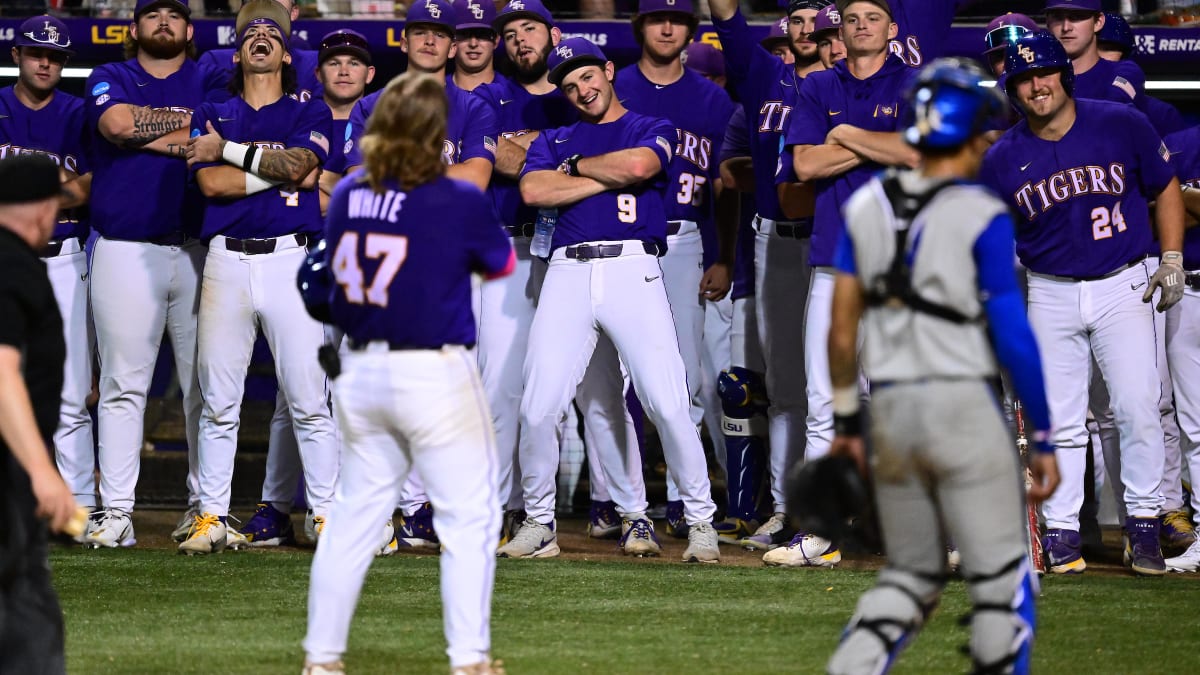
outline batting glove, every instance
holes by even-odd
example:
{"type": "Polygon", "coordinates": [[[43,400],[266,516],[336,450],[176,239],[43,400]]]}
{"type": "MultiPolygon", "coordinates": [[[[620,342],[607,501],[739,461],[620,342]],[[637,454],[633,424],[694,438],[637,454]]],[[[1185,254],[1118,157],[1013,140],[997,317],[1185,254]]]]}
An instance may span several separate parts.
{"type": "Polygon", "coordinates": [[[1156,288],[1161,288],[1160,299],[1156,306],[1157,311],[1162,312],[1179,302],[1183,296],[1185,284],[1185,276],[1182,263],[1182,253],[1177,251],[1167,251],[1162,254],[1159,267],[1150,279],[1143,297],[1143,302],[1150,302],[1156,288]]]}

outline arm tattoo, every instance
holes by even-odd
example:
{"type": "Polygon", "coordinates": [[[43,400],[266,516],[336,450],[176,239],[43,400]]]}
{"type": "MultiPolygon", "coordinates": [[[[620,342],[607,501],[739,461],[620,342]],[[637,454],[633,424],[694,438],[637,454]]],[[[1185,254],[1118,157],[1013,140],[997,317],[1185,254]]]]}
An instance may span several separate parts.
{"type": "Polygon", "coordinates": [[[186,146],[184,145],[171,143],[167,145],[168,154],[173,157],[186,158],[186,146]]]}
{"type": "Polygon", "coordinates": [[[290,183],[298,183],[318,165],[318,159],[312,151],[306,148],[287,148],[282,150],[268,149],[262,150],[263,155],[259,165],[258,175],[262,178],[290,183]]]}
{"type": "Polygon", "coordinates": [[[191,113],[168,110],[134,106],[132,110],[133,124],[133,133],[125,146],[132,148],[140,148],[162,136],[182,128],[190,124],[191,113]]]}

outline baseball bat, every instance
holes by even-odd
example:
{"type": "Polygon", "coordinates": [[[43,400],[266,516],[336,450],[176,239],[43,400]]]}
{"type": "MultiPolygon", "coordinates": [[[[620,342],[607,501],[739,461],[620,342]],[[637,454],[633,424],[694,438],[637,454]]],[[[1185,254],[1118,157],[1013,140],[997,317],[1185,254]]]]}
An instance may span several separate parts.
{"type": "MultiPolygon", "coordinates": [[[[1031,503],[1027,501],[1026,505],[1028,532],[1028,556],[1035,572],[1040,576],[1046,573],[1045,557],[1042,545],[1036,507],[1031,503]]],[[[1028,465],[1029,442],[1026,434],[1022,407],[1019,400],[1013,398],[1014,417],[1016,426],[1016,443],[1022,462],[1024,473],[1025,486],[1027,490],[1033,485],[1033,477],[1028,465]]]]}

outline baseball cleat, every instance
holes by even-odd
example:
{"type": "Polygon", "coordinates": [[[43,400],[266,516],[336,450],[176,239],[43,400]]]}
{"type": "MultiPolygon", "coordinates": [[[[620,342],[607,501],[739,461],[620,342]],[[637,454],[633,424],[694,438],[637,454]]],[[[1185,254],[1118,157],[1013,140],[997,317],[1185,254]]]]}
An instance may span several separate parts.
{"type": "Polygon", "coordinates": [[[751,535],[743,538],[739,543],[747,550],[756,550],[769,551],[781,546],[787,541],[788,519],[786,513],[776,512],[751,535]]]}
{"type": "Polygon", "coordinates": [[[1073,530],[1059,529],[1047,529],[1043,542],[1043,548],[1048,559],[1049,571],[1054,574],[1080,574],[1086,570],[1086,563],[1081,554],[1082,541],[1079,533],[1073,530]]]}
{"type": "Polygon", "coordinates": [[[229,539],[229,528],[215,515],[208,512],[195,516],[188,538],[178,546],[179,552],[189,555],[199,555],[219,553],[226,549],[229,539]]]}
{"type": "Polygon", "coordinates": [[[396,534],[398,545],[405,548],[417,548],[440,549],[440,543],[433,525],[433,510],[429,503],[422,504],[412,515],[401,515],[396,534]]]}
{"type": "Polygon", "coordinates": [[[1160,545],[1163,550],[1176,551],[1185,550],[1198,540],[1197,532],[1185,508],[1168,512],[1160,516],[1160,545]]]}
{"type": "Polygon", "coordinates": [[[764,564],[770,566],[799,567],[833,567],[841,561],[840,549],[830,540],[812,534],[797,532],[787,546],[778,547],[766,553],[763,557],[764,564]]]}
{"type": "Polygon", "coordinates": [[[452,667],[450,671],[451,675],[505,675],[506,672],[501,661],[497,660],[487,660],[478,663],[460,666],[452,667]]]}
{"type": "Polygon", "coordinates": [[[91,516],[85,542],[85,546],[93,548],[107,547],[105,548],[131,547],[137,544],[135,537],[130,514],[118,509],[106,509],[91,516]]]}
{"type": "Polygon", "coordinates": [[[718,535],[719,544],[739,545],[744,538],[752,535],[760,526],[756,520],[744,520],[740,518],[732,518],[728,517],[723,520],[712,524],[718,535]]]}
{"type": "Polygon", "coordinates": [[[543,524],[532,518],[527,518],[511,541],[498,549],[497,558],[528,558],[555,557],[559,555],[560,549],[557,544],[555,523],[543,524]]]}
{"type": "Polygon", "coordinates": [[[1176,572],[1195,572],[1200,570],[1200,540],[1196,540],[1182,555],[1166,559],[1164,562],[1167,569],[1176,572]]]}
{"type": "Polygon", "coordinates": [[[684,516],[684,506],[682,501],[667,501],[665,514],[666,526],[666,533],[673,537],[681,539],[688,538],[689,528],[684,516]]]}
{"type": "Polygon", "coordinates": [[[301,675],[344,675],[344,662],[338,661],[320,664],[312,664],[306,660],[306,662],[302,671],[301,675]]]}
{"type": "Polygon", "coordinates": [[[394,524],[392,519],[388,519],[385,524],[384,529],[384,535],[381,537],[382,545],[375,553],[376,557],[384,557],[392,555],[398,550],[399,546],[395,531],[394,524]]]}
{"type": "Polygon", "coordinates": [[[623,519],[620,526],[622,531],[619,544],[623,554],[638,557],[647,557],[658,556],[661,552],[661,548],[654,531],[653,523],[643,514],[639,513],[623,519]]]}
{"type": "Polygon", "coordinates": [[[684,563],[717,563],[721,560],[716,531],[711,523],[703,522],[688,526],[687,535],[689,544],[682,557],[684,563]]]}
{"type": "Polygon", "coordinates": [[[601,539],[615,538],[623,534],[623,528],[622,517],[617,513],[614,501],[598,501],[592,500],[589,512],[589,522],[587,526],[587,537],[601,539]]]}
{"type": "Polygon", "coordinates": [[[498,547],[506,544],[513,538],[523,522],[526,520],[526,512],[522,509],[506,509],[503,515],[501,535],[498,547]]]}
{"type": "Polygon", "coordinates": [[[305,535],[312,544],[316,545],[325,526],[326,517],[323,515],[317,515],[311,510],[307,512],[304,527],[305,535]]]}
{"type": "Polygon", "coordinates": [[[248,547],[270,547],[296,543],[294,529],[289,515],[278,510],[268,503],[259,503],[253,517],[238,531],[245,537],[248,547]]]}
{"type": "Polygon", "coordinates": [[[1125,535],[1124,564],[1132,569],[1134,573],[1143,576],[1159,576],[1165,574],[1166,568],[1159,542],[1159,521],[1157,517],[1140,518],[1136,517],[1126,518],[1125,535]]]}
{"type": "Polygon", "coordinates": [[[172,539],[176,542],[181,542],[186,539],[196,516],[200,514],[199,504],[189,504],[188,508],[178,522],[175,528],[172,532],[172,539]]]}

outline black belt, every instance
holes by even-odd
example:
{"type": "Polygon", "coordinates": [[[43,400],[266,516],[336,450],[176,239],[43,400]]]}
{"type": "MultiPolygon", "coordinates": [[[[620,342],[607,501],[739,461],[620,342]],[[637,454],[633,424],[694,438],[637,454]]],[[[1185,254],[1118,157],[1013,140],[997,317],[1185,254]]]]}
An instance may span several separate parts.
{"type": "Polygon", "coordinates": [[[237,239],[229,237],[225,237],[225,247],[228,251],[251,255],[269,254],[275,252],[278,240],[291,236],[300,247],[306,248],[310,240],[310,235],[302,233],[273,238],[263,239],[237,239]]]}
{"type": "Polygon", "coordinates": [[[428,346],[380,340],[373,340],[361,341],[347,337],[347,343],[351,351],[361,351],[367,348],[371,343],[387,343],[389,351],[410,351],[423,350],[436,351],[441,349],[446,345],[428,346]]]}
{"type": "Polygon", "coordinates": [[[504,229],[509,236],[515,238],[530,238],[534,236],[534,223],[523,223],[525,224],[513,225],[504,225],[504,229]]]}
{"type": "MultiPolygon", "coordinates": [[[[624,252],[624,244],[618,243],[616,244],[585,244],[566,247],[564,254],[566,258],[581,261],[596,259],[619,257],[624,252]]],[[[644,253],[657,256],[661,255],[657,244],[649,242],[641,242],[644,253]]]]}
{"type": "Polygon", "coordinates": [[[1152,256],[1147,254],[1138,257],[1125,264],[1109,272],[1102,275],[1082,277],[1071,277],[1033,272],[1033,273],[1041,276],[1064,281],[1095,281],[1107,279],[1115,276],[1141,263],[1152,256]]]}
{"type": "Polygon", "coordinates": [[[176,231],[164,235],[146,240],[149,243],[157,245],[174,246],[181,246],[194,238],[181,231],[176,231]]]}
{"type": "Polygon", "coordinates": [[[668,221],[666,230],[667,236],[674,236],[679,234],[682,225],[682,221],[668,221]]]}
{"type": "Polygon", "coordinates": [[[75,241],[79,243],[81,252],[83,249],[83,241],[78,237],[68,237],[61,240],[52,240],[47,242],[46,246],[41,249],[39,256],[43,258],[55,257],[61,254],[65,244],[70,241],[75,241]]]}
{"type": "MultiPolygon", "coordinates": [[[[808,224],[794,224],[774,221],[774,232],[781,237],[799,239],[808,239],[811,235],[811,226],[808,224]]],[[[765,219],[760,216],[755,216],[756,232],[758,227],[765,219]]]]}

